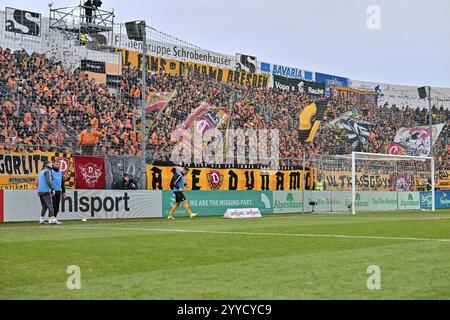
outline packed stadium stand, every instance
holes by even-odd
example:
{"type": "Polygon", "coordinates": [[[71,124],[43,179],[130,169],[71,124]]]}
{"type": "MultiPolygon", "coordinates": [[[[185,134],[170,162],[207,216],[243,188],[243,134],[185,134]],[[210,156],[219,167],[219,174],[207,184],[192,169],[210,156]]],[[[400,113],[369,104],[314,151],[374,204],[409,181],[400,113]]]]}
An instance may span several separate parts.
{"type": "MultiPolygon", "coordinates": [[[[140,71],[130,66],[123,66],[123,77],[117,94],[111,93],[104,84],[98,84],[87,75],[82,76],[79,69],[67,70],[61,62],[36,52],[28,53],[23,50],[12,51],[7,48],[0,48],[0,96],[2,108],[0,127],[0,148],[6,151],[52,151],[81,153],[93,155],[141,155],[141,135],[132,117],[140,112],[140,71]],[[92,128],[91,132],[85,131],[90,124],[92,128]]],[[[298,137],[298,116],[304,107],[317,100],[316,96],[303,93],[284,91],[273,88],[259,88],[234,84],[224,84],[212,79],[192,79],[161,73],[151,73],[147,77],[148,95],[176,91],[175,95],[169,102],[157,125],[149,131],[147,144],[149,152],[154,160],[169,160],[171,146],[171,134],[189,113],[203,101],[227,110],[232,114],[231,122],[234,127],[262,129],[282,129],[280,137],[280,157],[288,159],[302,158],[303,153],[314,154],[344,154],[352,152],[351,144],[338,140],[328,126],[321,126],[313,142],[300,144],[298,137]]],[[[354,99],[331,97],[328,102],[322,121],[325,123],[354,108],[358,111],[359,118],[375,125],[371,130],[370,137],[361,146],[361,150],[374,153],[384,153],[400,127],[410,127],[428,124],[428,111],[410,105],[401,109],[394,105],[378,105],[375,101],[362,103],[354,99]]],[[[436,168],[450,168],[450,142],[449,138],[450,110],[433,106],[433,123],[447,123],[435,145],[436,168]]]]}

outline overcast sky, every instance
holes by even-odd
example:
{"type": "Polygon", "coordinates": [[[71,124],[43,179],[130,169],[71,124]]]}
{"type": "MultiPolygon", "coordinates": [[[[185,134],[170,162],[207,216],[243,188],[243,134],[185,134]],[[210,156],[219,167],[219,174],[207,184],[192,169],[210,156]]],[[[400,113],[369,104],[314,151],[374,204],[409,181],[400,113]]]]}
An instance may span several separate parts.
{"type": "MultiPolygon", "coordinates": [[[[309,0],[232,0],[222,1],[200,0],[103,0],[103,9],[115,9],[116,22],[145,19],[147,23],[157,29],[209,50],[233,55],[237,52],[254,55],[261,61],[274,63],[366,81],[411,85],[429,85],[437,87],[450,87],[450,0],[444,0],[309,0]],[[366,12],[370,5],[376,5],[380,10],[380,29],[368,29],[367,22],[370,15],[366,12]]],[[[48,17],[48,0],[0,0],[0,10],[7,6],[39,12],[48,17]]],[[[54,0],[54,8],[77,4],[79,1],[54,0]]]]}

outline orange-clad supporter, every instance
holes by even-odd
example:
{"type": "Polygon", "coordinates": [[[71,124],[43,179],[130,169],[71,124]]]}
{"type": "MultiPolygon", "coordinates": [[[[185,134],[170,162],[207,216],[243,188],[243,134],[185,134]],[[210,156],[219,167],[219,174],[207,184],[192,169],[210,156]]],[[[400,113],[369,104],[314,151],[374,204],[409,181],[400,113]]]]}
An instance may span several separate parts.
{"type": "Polygon", "coordinates": [[[136,98],[140,98],[141,91],[140,90],[137,86],[136,89],[134,91],[133,96],[136,98]]]}
{"type": "Polygon", "coordinates": [[[112,117],[108,115],[106,119],[106,122],[113,126],[114,126],[113,122],[114,122],[112,117]]]}
{"type": "Polygon", "coordinates": [[[93,129],[98,130],[99,124],[99,122],[97,118],[93,118],[90,122],[91,126],[92,124],[93,129]]]}
{"type": "Polygon", "coordinates": [[[142,139],[141,138],[141,133],[139,132],[137,132],[137,142],[140,143],[141,143],[142,139]]]}
{"type": "Polygon", "coordinates": [[[5,106],[7,110],[10,114],[13,113],[13,105],[11,101],[7,100],[4,105],[5,105],[5,106]]]}
{"type": "Polygon", "coordinates": [[[88,155],[92,155],[93,147],[94,146],[98,143],[100,135],[101,137],[101,132],[92,129],[92,124],[88,123],[87,129],[83,130],[78,137],[77,147],[81,149],[82,153],[88,155]]]}
{"type": "Polygon", "coordinates": [[[41,127],[40,131],[43,132],[45,132],[47,130],[48,126],[48,122],[44,121],[41,126],[41,127]]]}
{"type": "Polygon", "coordinates": [[[52,118],[56,118],[58,114],[56,110],[57,109],[55,109],[51,107],[49,109],[49,113],[52,118]]]}
{"type": "Polygon", "coordinates": [[[131,140],[133,143],[134,144],[136,144],[137,140],[137,136],[136,131],[132,130],[130,134],[131,140]]]}
{"type": "Polygon", "coordinates": [[[119,140],[116,135],[114,135],[112,136],[113,142],[114,144],[118,145],[119,144],[119,140]]]}
{"type": "Polygon", "coordinates": [[[116,122],[116,125],[120,128],[118,129],[123,130],[124,126],[121,120],[119,118],[116,122]]]}
{"type": "Polygon", "coordinates": [[[154,145],[158,145],[158,137],[156,133],[157,132],[153,132],[151,136],[152,141],[154,145]]]}

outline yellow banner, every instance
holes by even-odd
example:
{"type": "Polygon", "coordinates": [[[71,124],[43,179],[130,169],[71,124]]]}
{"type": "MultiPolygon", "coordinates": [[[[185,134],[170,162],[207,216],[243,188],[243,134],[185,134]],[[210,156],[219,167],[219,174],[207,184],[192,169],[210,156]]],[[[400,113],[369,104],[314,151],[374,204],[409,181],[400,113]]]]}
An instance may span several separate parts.
{"type": "MultiPolygon", "coordinates": [[[[186,62],[158,57],[152,56],[149,55],[147,66],[148,71],[158,72],[158,73],[163,71],[168,74],[175,76],[184,77],[192,76],[197,79],[200,78],[214,79],[220,82],[229,83],[235,83],[257,87],[268,87],[270,75],[266,74],[248,73],[248,72],[222,68],[190,62],[186,62]]],[[[134,67],[141,68],[142,62],[142,53],[136,51],[132,51],[124,49],[119,49],[122,53],[122,61],[123,65],[129,64],[134,67]]]]}
{"type": "Polygon", "coordinates": [[[45,161],[50,161],[54,153],[48,152],[41,152],[39,153],[14,153],[6,154],[4,153],[0,154],[0,189],[32,189],[36,188],[38,179],[38,174],[42,169],[45,161]]]}
{"type": "Polygon", "coordinates": [[[61,170],[63,171],[65,179],[65,184],[67,188],[72,188],[74,184],[73,181],[73,161],[71,155],[51,152],[40,152],[36,153],[0,153],[0,189],[37,189],[38,175],[42,169],[45,161],[53,161],[57,157],[63,160],[61,163],[61,170]]]}
{"type": "Polygon", "coordinates": [[[436,183],[435,187],[436,189],[438,188],[442,190],[450,190],[450,170],[439,170],[441,171],[437,171],[436,178],[436,183]]]}
{"type": "MultiPolygon", "coordinates": [[[[189,172],[186,176],[186,185],[185,190],[302,190],[302,170],[274,170],[252,169],[243,169],[229,168],[225,169],[205,168],[190,168],[189,172]]],[[[170,182],[173,176],[172,170],[177,167],[171,166],[163,166],[147,165],[147,189],[154,190],[170,190],[170,182]]],[[[306,179],[312,187],[312,175],[308,174],[306,179]]]]}
{"type": "MultiPolygon", "coordinates": [[[[418,171],[413,174],[396,176],[393,174],[366,172],[356,174],[356,185],[359,190],[396,191],[395,181],[397,180],[397,183],[404,181],[406,187],[411,190],[420,191],[425,191],[427,182],[430,172],[420,172],[418,171]]],[[[351,171],[329,171],[325,170],[321,172],[325,182],[325,186],[327,190],[351,190],[351,171]]],[[[435,181],[435,189],[450,189],[450,171],[441,170],[436,172],[435,181]]],[[[399,189],[403,187],[403,185],[399,185],[399,189]]]]}
{"type": "MultiPolygon", "coordinates": [[[[367,190],[388,191],[392,189],[392,182],[389,174],[377,173],[364,173],[358,172],[356,175],[356,185],[359,190],[367,190]]],[[[329,171],[325,170],[321,172],[325,182],[325,190],[351,190],[352,184],[352,178],[351,171],[329,171]]]]}

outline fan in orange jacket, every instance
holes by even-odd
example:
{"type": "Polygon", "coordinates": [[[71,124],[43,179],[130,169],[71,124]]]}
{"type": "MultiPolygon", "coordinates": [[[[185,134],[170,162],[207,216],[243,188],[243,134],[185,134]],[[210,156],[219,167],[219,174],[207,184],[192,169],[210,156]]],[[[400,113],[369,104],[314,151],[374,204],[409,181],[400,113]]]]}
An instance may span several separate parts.
{"type": "Polygon", "coordinates": [[[87,129],[84,130],[79,134],[78,138],[77,149],[81,146],[89,145],[93,145],[97,144],[102,133],[96,130],[92,130],[92,125],[88,123],[87,129]]]}

